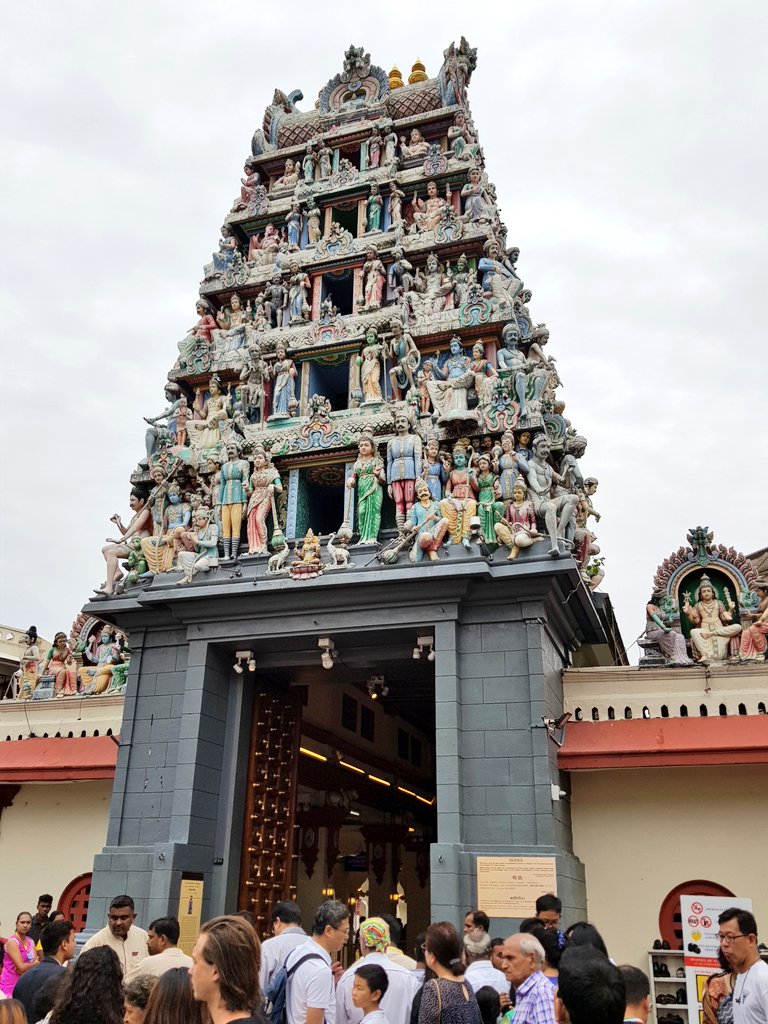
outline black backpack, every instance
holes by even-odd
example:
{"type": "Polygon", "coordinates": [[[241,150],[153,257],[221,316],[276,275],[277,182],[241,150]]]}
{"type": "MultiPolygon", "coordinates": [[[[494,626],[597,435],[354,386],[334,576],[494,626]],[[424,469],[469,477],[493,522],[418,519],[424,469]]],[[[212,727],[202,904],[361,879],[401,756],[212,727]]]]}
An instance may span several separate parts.
{"type": "Polygon", "coordinates": [[[264,1010],[267,1020],[272,1024],[288,1024],[286,1011],[287,989],[289,979],[302,964],[311,959],[324,959],[319,954],[309,953],[299,958],[293,966],[287,970],[285,965],[292,952],[275,972],[267,986],[264,993],[264,1010]]]}

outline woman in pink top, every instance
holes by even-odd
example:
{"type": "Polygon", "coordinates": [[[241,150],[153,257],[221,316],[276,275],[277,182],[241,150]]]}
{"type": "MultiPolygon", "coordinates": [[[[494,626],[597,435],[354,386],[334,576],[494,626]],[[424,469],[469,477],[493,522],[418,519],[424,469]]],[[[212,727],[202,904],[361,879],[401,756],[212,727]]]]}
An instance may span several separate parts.
{"type": "Polygon", "coordinates": [[[17,916],[15,933],[6,940],[2,971],[0,975],[0,992],[6,998],[11,998],[16,984],[20,977],[35,966],[38,962],[34,942],[26,936],[32,924],[31,913],[23,912],[17,916]]]}

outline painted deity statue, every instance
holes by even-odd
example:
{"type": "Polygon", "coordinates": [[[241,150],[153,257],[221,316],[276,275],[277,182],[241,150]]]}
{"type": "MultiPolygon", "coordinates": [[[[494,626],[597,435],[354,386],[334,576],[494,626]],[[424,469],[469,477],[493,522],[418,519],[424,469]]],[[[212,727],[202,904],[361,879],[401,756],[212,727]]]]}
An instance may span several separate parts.
{"type": "Polygon", "coordinates": [[[414,372],[419,365],[420,357],[418,349],[410,333],[406,332],[401,322],[394,318],[390,324],[392,335],[389,344],[389,352],[392,362],[392,366],[389,371],[389,377],[395,401],[400,401],[404,396],[407,390],[415,390],[414,372]]]}
{"type": "Polygon", "coordinates": [[[374,440],[371,435],[364,434],[360,438],[358,445],[358,456],[347,484],[349,488],[356,487],[357,505],[357,525],[360,543],[375,543],[381,526],[381,514],[385,476],[383,460],[377,454],[374,440]]]}
{"type": "Polygon", "coordinates": [[[394,164],[397,158],[398,135],[392,127],[384,136],[384,164],[389,165],[394,164]]]}
{"type": "Polygon", "coordinates": [[[461,160],[471,160],[477,158],[480,153],[480,147],[477,140],[472,123],[467,118],[463,111],[459,110],[455,116],[453,126],[449,127],[447,134],[448,145],[454,157],[461,160]]]}
{"type": "Polygon", "coordinates": [[[295,393],[295,384],[298,371],[292,359],[288,358],[285,346],[280,342],[276,349],[276,357],[269,370],[274,382],[272,392],[272,417],[288,417],[294,414],[296,404],[295,393]]]}
{"type": "Polygon", "coordinates": [[[380,232],[384,200],[380,194],[379,185],[373,182],[370,187],[370,195],[366,204],[366,231],[369,233],[380,232]]]}
{"type": "Polygon", "coordinates": [[[679,665],[684,666],[692,665],[692,661],[688,656],[685,640],[683,636],[665,621],[666,617],[661,607],[661,594],[654,593],[646,607],[646,622],[645,635],[647,639],[657,644],[665,657],[667,666],[679,665]]]}
{"type": "Polygon", "coordinates": [[[191,510],[188,504],[182,500],[181,489],[177,483],[169,483],[166,489],[167,501],[163,511],[159,530],[151,537],[146,537],[141,540],[142,551],[147,562],[149,573],[158,574],[170,571],[175,563],[176,555],[181,546],[180,539],[190,522],[191,510]]]}
{"type": "Polygon", "coordinates": [[[144,463],[146,465],[159,446],[161,437],[170,435],[174,440],[176,435],[176,415],[180,404],[181,392],[177,384],[168,381],[164,389],[166,401],[169,403],[168,407],[155,417],[148,418],[144,416],[144,420],[149,426],[145,433],[146,459],[144,463]],[[164,428],[157,425],[165,422],[164,428]]]}
{"type": "Polygon", "coordinates": [[[188,330],[186,338],[180,344],[180,363],[183,369],[188,365],[196,349],[202,346],[210,347],[212,343],[212,332],[217,329],[217,323],[212,313],[212,307],[208,301],[201,298],[196,302],[196,311],[199,319],[195,325],[188,330]]]}
{"type": "Polygon", "coordinates": [[[391,181],[389,188],[389,193],[387,201],[390,220],[390,226],[394,231],[402,227],[403,221],[402,206],[405,198],[405,194],[398,186],[396,181],[391,181]]]}
{"type": "MultiPolygon", "coordinates": [[[[519,465],[517,455],[515,451],[515,439],[513,434],[508,431],[501,436],[501,449],[493,457],[493,468],[499,475],[499,484],[502,501],[510,501],[513,497],[513,486],[526,463],[519,465]]],[[[527,452],[529,458],[531,453],[527,452]]]]}
{"type": "Polygon", "coordinates": [[[727,586],[725,590],[726,605],[718,599],[710,579],[705,573],[701,578],[695,597],[696,604],[691,605],[689,591],[684,592],[682,609],[692,626],[690,636],[694,657],[699,664],[720,663],[728,661],[731,638],[742,632],[741,625],[732,621],[736,609],[727,586]]]}
{"type": "Polygon", "coordinates": [[[549,553],[554,558],[559,557],[560,553],[558,538],[568,539],[573,530],[574,525],[573,518],[578,499],[577,494],[563,493],[550,497],[554,484],[563,484],[563,477],[558,474],[547,461],[551,451],[551,445],[546,435],[538,434],[533,443],[531,459],[525,462],[524,468],[527,478],[528,490],[530,498],[536,513],[544,518],[551,545],[549,553]]]}
{"type": "Polygon", "coordinates": [[[481,181],[481,172],[479,168],[474,167],[469,170],[467,183],[462,187],[461,195],[464,200],[464,212],[461,220],[478,224],[490,222],[493,203],[481,181]]]}
{"type": "Polygon", "coordinates": [[[455,267],[450,274],[453,285],[455,307],[459,308],[464,305],[468,298],[470,282],[474,280],[474,276],[470,270],[468,260],[465,254],[462,253],[457,259],[455,267]]]}
{"type": "Polygon", "coordinates": [[[446,184],[446,199],[439,197],[436,181],[428,181],[427,186],[427,200],[420,200],[415,190],[412,198],[413,214],[414,223],[420,231],[433,230],[438,226],[442,219],[446,208],[450,203],[451,195],[450,185],[446,184]]]}
{"type": "Polygon", "coordinates": [[[18,678],[18,698],[23,699],[31,698],[37,686],[39,679],[40,656],[36,626],[31,626],[24,637],[24,643],[25,649],[19,663],[18,678]]]}
{"type": "Polygon", "coordinates": [[[388,275],[388,283],[396,297],[399,298],[408,293],[413,289],[415,282],[413,274],[413,266],[404,256],[402,248],[394,247],[391,252],[392,260],[389,266],[388,275]]]}
{"type": "Polygon", "coordinates": [[[378,168],[380,164],[383,141],[380,126],[375,123],[368,141],[368,165],[372,168],[378,168]]]}
{"type": "Polygon", "coordinates": [[[768,581],[758,581],[754,586],[760,596],[759,605],[757,611],[748,613],[755,621],[744,629],[739,650],[739,657],[741,661],[764,661],[768,644],[768,581]]]}
{"type": "Polygon", "coordinates": [[[66,634],[62,632],[57,632],[54,637],[53,646],[49,648],[42,663],[40,672],[40,676],[53,675],[54,689],[57,698],[77,695],[77,679],[75,658],[68,644],[66,634]]]}
{"type": "Polygon", "coordinates": [[[260,183],[260,176],[254,164],[250,161],[246,161],[244,167],[243,172],[244,176],[241,180],[241,185],[240,200],[236,200],[232,208],[232,212],[237,212],[248,209],[253,201],[255,192],[260,183]]]}
{"type": "Polygon", "coordinates": [[[309,321],[310,308],[307,296],[311,287],[309,275],[303,271],[297,261],[293,260],[290,264],[290,276],[288,292],[288,301],[291,324],[309,321]]]}
{"type": "Polygon", "coordinates": [[[407,525],[413,537],[414,542],[409,557],[412,562],[422,561],[425,557],[431,560],[437,560],[439,551],[449,527],[449,522],[441,513],[439,502],[433,497],[425,480],[421,479],[416,484],[416,500],[408,514],[407,525]]]}
{"type": "Polygon", "coordinates": [[[480,453],[477,458],[477,465],[476,480],[478,489],[477,496],[477,513],[480,520],[483,536],[487,543],[496,543],[495,527],[501,520],[504,510],[504,505],[500,498],[500,490],[497,475],[492,471],[491,462],[491,455],[487,453],[480,453]]]}
{"type": "Polygon", "coordinates": [[[363,287],[363,305],[366,310],[378,309],[381,307],[383,291],[386,280],[386,273],[383,262],[379,259],[376,247],[370,246],[366,252],[366,261],[362,267],[363,287]]]}
{"type": "Polygon", "coordinates": [[[389,497],[394,501],[396,509],[396,523],[399,528],[403,526],[415,499],[415,483],[422,473],[422,441],[419,436],[410,432],[409,415],[402,411],[395,414],[395,436],[387,443],[387,477],[389,497]]]}
{"type": "Polygon", "coordinates": [[[227,459],[221,466],[219,473],[218,501],[224,558],[237,560],[240,546],[242,521],[248,493],[248,478],[249,466],[248,461],[240,457],[237,443],[231,442],[227,444],[227,459]]]}
{"type": "Polygon", "coordinates": [[[143,538],[151,536],[152,518],[152,511],[147,502],[148,494],[142,486],[136,486],[131,491],[129,503],[133,514],[128,526],[124,526],[120,516],[116,512],[109,519],[119,529],[121,539],[107,538],[107,543],[101,550],[106,563],[106,582],[95,593],[110,597],[115,591],[115,585],[121,575],[120,560],[128,558],[131,552],[128,543],[132,538],[143,538]]]}
{"type": "Polygon", "coordinates": [[[321,229],[320,225],[321,211],[314,199],[310,198],[307,203],[305,209],[305,214],[307,222],[308,244],[315,245],[321,240],[321,229]]]}
{"type": "Polygon", "coordinates": [[[248,317],[239,294],[235,292],[230,299],[230,311],[221,310],[216,317],[217,323],[219,328],[214,335],[217,346],[218,354],[224,354],[238,350],[244,344],[248,317]]]}
{"type": "Polygon", "coordinates": [[[478,261],[478,269],[482,276],[482,284],[485,293],[503,305],[512,305],[515,298],[522,288],[523,283],[504,259],[501,246],[497,239],[491,237],[484,245],[484,256],[478,261]]]}
{"type": "Polygon", "coordinates": [[[254,469],[249,482],[250,494],[247,511],[248,554],[263,554],[267,552],[267,542],[268,538],[267,519],[270,511],[274,509],[274,495],[282,493],[283,487],[279,473],[271,463],[264,449],[258,447],[253,454],[254,469]]]}
{"type": "Polygon", "coordinates": [[[111,684],[114,665],[123,663],[123,658],[119,646],[109,629],[103,628],[100,634],[98,643],[96,647],[96,664],[91,667],[84,667],[80,673],[82,691],[83,695],[96,695],[104,693],[111,684]],[[88,680],[88,685],[83,685],[88,680]]]}
{"type": "Polygon", "coordinates": [[[449,421],[453,419],[465,419],[470,418],[468,410],[468,392],[474,381],[470,359],[465,355],[459,337],[453,337],[450,343],[450,354],[442,367],[435,361],[432,367],[432,373],[438,379],[428,382],[427,386],[434,408],[438,415],[438,421],[449,421]]]}
{"type": "Polygon", "coordinates": [[[366,343],[362,350],[361,355],[357,358],[360,369],[363,398],[364,403],[371,402],[383,402],[381,387],[381,364],[382,346],[378,341],[378,336],[375,328],[370,328],[366,334],[366,343]]]}
{"type": "MultiPolygon", "coordinates": [[[[514,393],[518,401],[521,417],[526,417],[529,411],[527,398],[528,378],[531,366],[519,348],[519,328],[516,323],[507,323],[502,332],[502,346],[497,353],[497,360],[500,373],[512,380],[514,393]]],[[[541,373],[535,373],[533,377],[532,400],[537,407],[546,381],[546,370],[541,373]]]]}
{"type": "Polygon", "coordinates": [[[191,436],[197,440],[197,448],[204,449],[214,447],[221,441],[221,426],[223,421],[229,418],[228,401],[221,391],[221,381],[216,373],[211,378],[209,384],[209,396],[207,400],[202,400],[202,390],[198,388],[195,406],[196,417],[188,423],[192,429],[191,436]]]}
{"type": "Polygon", "coordinates": [[[286,216],[285,220],[287,227],[289,246],[293,249],[299,249],[301,245],[301,236],[304,223],[304,219],[299,202],[294,199],[286,216]]]}
{"type": "Polygon", "coordinates": [[[517,477],[512,486],[512,499],[507,506],[502,519],[493,526],[497,542],[509,548],[508,560],[513,560],[517,558],[521,550],[530,546],[538,540],[543,540],[538,531],[535,511],[532,503],[527,498],[527,490],[523,477],[517,477]]]}
{"type": "Polygon", "coordinates": [[[273,188],[275,191],[292,189],[298,184],[299,176],[296,167],[295,161],[288,157],[285,162],[283,175],[274,181],[273,188]]]}
{"type": "Polygon", "coordinates": [[[486,358],[483,344],[478,342],[473,346],[472,353],[471,369],[474,379],[474,386],[480,406],[490,404],[492,396],[494,382],[498,375],[496,368],[486,358]]]}
{"type": "MultiPolygon", "coordinates": [[[[420,272],[417,287],[421,300],[422,312],[427,314],[441,312],[448,308],[448,300],[452,293],[454,285],[451,277],[447,274],[435,253],[429,253],[424,270],[420,272]]],[[[414,298],[412,292],[410,298],[414,298]]]]}
{"type": "Polygon", "coordinates": [[[273,276],[265,291],[265,313],[272,329],[284,326],[286,322],[288,305],[288,290],[283,283],[282,276],[278,273],[273,276]]]}
{"type": "Polygon", "coordinates": [[[233,264],[238,251],[238,244],[229,226],[225,224],[221,227],[220,231],[221,235],[218,252],[213,254],[213,262],[214,272],[218,274],[225,273],[233,264]]]}
{"type": "Polygon", "coordinates": [[[218,551],[219,529],[215,522],[210,511],[200,508],[193,514],[192,523],[193,529],[190,533],[190,539],[194,545],[193,550],[180,551],[177,557],[178,566],[184,574],[178,585],[192,584],[195,575],[217,568],[219,564],[218,551]]]}
{"type": "Polygon", "coordinates": [[[449,544],[462,544],[465,548],[470,549],[470,520],[477,515],[477,498],[478,486],[475,472],[468,464],[468,452],[465,446],[457,445],[453,453],[453,467],[448,475],[445,491],[445,496],[440,503],[441,514],[448,522],[449,544]]]}
{"type": "Polygon", "coordinates": [[[400,146],[402,155],[405,160],[422,159],[427,156],[430,148],[419,129],[414,127],[410,132],[409,141],[406,143],[405,135],[400,138],[400,146]]]}
{"type": "Polygon", "coordinates": [[[321,180],[329,178],[332,173],[333,149],[326,144],[322,144],[318,152],[318,173],[317,177],[321,180]]]}
{"type": "Polygon", "coordinates": [[[311,185],[315,180],[316,169],[317,165],[317,157],[315,153],[315,149],[313,144],[309,143],[306,148],[306,152],[302,162],[302,171],[304,182],[311,185]]]}
{"type": "Polygon", "coordinates": [[[422,469],[422,476],[429,490],[432,500],[439,502],[443,497],[444,487],[448,478],[448,472],[445,466],[445,460],[440,456],[439,440],[435,437],[431,437],[427,440],[424,450],[424,455],[422,469]]]}

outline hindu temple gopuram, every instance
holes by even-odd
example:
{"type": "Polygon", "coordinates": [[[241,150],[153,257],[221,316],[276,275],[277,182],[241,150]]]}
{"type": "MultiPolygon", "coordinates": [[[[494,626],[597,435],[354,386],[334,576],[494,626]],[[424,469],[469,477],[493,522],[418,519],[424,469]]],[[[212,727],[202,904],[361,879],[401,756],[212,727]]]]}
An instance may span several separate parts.
{"type": "Polygon", "coordinates": [[[137,465],[130,478],[132,517],[104,548],[105,576],[84,613],[130,638],[130,665],[106,848],[96,857],[88,926],[101,927],[106,899],[130,891],[144,921],[176,909],[183,878],[203,882],[203,916],[247,906],[263,926],[272,903],[291,894],[309,908],[328,894],[406,916],[414,930],[475,905],[479,857],[542,857],[556,869],[557,888],[573,919],[585,910],[584,868],[572,851],[570,812],[557,763],[563,709],[562,670],[567,666],[627,663],[607,598],[594,590],[604,576],[595,537],[597,480],[582,467],[587,443],[567,414],[548,328],[536,320],[518,251],[503,222],[467,97],[477,54],[464,39],[447,47],[434,77],[417,61],[408,77],[376,66],[364,49],[352,46],[315,101],[276,90],[254,135],[211,261],[189,303],[196,316],[181,341],[169,337],[165,400],[147,411],[144,438],[136,423],[137,465]]]}

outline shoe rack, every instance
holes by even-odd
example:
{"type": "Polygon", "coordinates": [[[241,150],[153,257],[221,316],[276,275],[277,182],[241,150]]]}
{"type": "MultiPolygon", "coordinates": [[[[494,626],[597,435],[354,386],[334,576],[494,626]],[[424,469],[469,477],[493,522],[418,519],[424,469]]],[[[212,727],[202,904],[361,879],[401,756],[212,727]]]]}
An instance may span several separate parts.
{"type": "Polygon", "coordinates": [[[655,1024],[689,1024],[686,983],[683,952],[678,950],[660,949],[653,949],[648,951],[649,965],[648,974],[651,986],[651,1001],[655,1024]]]}

